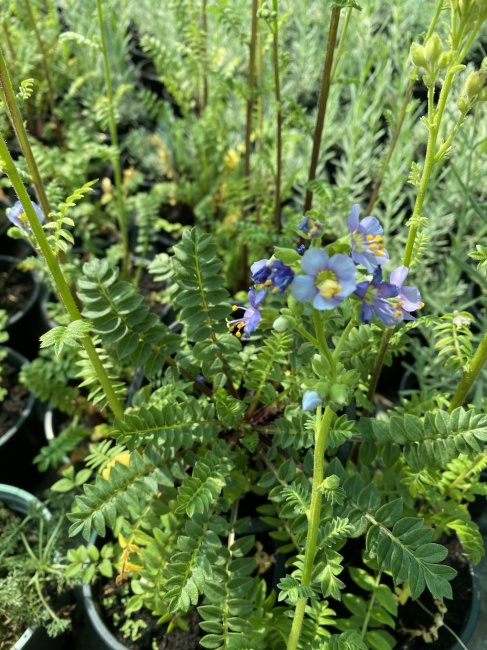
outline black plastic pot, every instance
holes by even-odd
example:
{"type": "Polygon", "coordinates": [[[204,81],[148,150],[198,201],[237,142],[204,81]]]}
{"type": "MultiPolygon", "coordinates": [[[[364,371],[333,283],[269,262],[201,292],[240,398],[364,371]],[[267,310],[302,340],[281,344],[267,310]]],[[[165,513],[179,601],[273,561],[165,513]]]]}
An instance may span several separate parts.
{"type": "MultiPolygon", "coordinates": [[[[39,451],[43,443],[42,428],[34,408],[35,398],[33,394],[29,393],[23,409],[14,425],[12,426],[0,436],[0,481],[26,489],[33,489],[39,480],[39,475],[32,463],[33,458],[39,451]]],[[[3,361],[2,365],[7,365],[19,371],[23,366],[29,364],[28,360],[17,352],[9,349],[7,356],[3,361]]]]}
{"type": "MultiPolygon", "coordinates": [[[[39,347],[39,338],[46,330],[41,315],[39,302],[40,294],[40,284],[36,276],[33,271],[26,271],[26,277],[30,280],[32,287],[30,294],[23,304],[19,306],[18,310],[8,316],[6,328],[9,335],[9,346],[18,351],[29,359],[33,359],[37,354],[39,347]]],[[[8,271],[21,262],[20,258],[2,255],[0,255],[0,272],[8,271]]]]}
{"type": "MultiPolygon", "coordinates": [[[[44,629],[29,627],[15,643],[12,650],[47,650],[60,650],[63,648],[65,639],[63,636],[54,638],[50,638],[44,629]]],[[[0,484],[0,500],[12,511],[20,515],[27,515],[29,506],[32,502],[40,504],[39,500],[34,496],[28,492],[17,487],[5,484],[0,484]]],[[[51,514],[45,506],[42,510],[43,517],[48,522],[51,518],[51,514]]]]}

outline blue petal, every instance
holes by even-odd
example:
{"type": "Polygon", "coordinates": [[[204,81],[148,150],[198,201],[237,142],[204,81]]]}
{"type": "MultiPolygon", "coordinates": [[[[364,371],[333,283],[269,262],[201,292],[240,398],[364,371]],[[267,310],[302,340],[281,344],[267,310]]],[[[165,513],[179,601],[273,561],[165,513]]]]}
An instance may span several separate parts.
{"type": "Polygon", "coordinates": [[[382,235],[383,229],[378,219],[372,216],[368,216],[363,219],[360,223],[360,230],[365,232],[367,234],[374,235],[382,235]]]}
{"type": "Polygon", "coordinates": [[[376,263],[375,256],[373,256],[369,253],[365,252],[359,252],[355,250],[352,250],[352,260],[357,264],[361,264],[366,268],[369,273],[373,272],[374,268],[374,264],[376,263]]]}
{"type": "Polygon", "coordinates": [[[323,297],[320,293],[317,293],[313,300],[313,305],[315,309],[322,310],[329,310],[335,308],[338,304],[334,298],[327,298],[323,297]]]}
{"type": "Polygon", "coordinates": [[[271,272],[267,265],[268,261],[267,259],[263,259],[256,262],[251,265],[250,269],[252,274],[251,277],[252,281],[256,283],[264,283],[267,279],[271,272]]]}
{"type": "Polygon", "coordinates": [[[370,282],[366,281],[364,281],[357,284],[355,291],[355,295],[357,295],[362,301],[365,297],[368,289],[370,285],[370,282]]]}
{"type": "Polygon", "coordinates": [[[313,248],[307,250],[304,254],[301,263],[302,268],[305,273],[311,275],[316,276],[319,272],[328,268],[329,258],[328,254],[323,250],[317,248],[313,248]]]}
{"type": "Polygon", "coordinates": [[[376,315],[387,327],[393,327],[400,321],[396,315],[396,309],[388,302],[379,298],[380,299],[375,300],[373,306],[373,310],[376,315]]]}
{"type": "Polygon", "coordinates": [[[322,402],[322,398],[317,392],[312,390],[309,390],[304,393],[302,403],[302,410],[305,411],[312,410],[320,406],[322,402]]]}
{"type": "Polygon", "coordinates": [[[301,275],[295,277],[290,287],[290,291],[294,298],[300,302],[307,302],[313,299],[318,290],[315,284],[315,278],[308,275],[301,275]]]}
{"type": "Polygon", "coordinates": [[[359,204],[354,204],[348,218],[348,227],[352,233],[357,230],[359,225],[359,216],[360,208],[359,204]]]}
{"type": "Polygon", "coordinates": [[[399,295],[399,299],[404,303],[402,306],[403,309],[408,312],[414,311],[420,308],[422,301],[420,293],[418,289],[414,287],[408,286],[403,286],[400,294],[399,295]]]}
{"type": "Polygon", "coordinates": [[[404,266],[400,266],[392,271],[390,275],[390,282],[401,288],[407,276],[409,271],[408,267],[404,266]]]}
{"type": "Polygon", "coordinates": [[[375,286],[377,290],[377,295],[379,299],[389,298],[398,296],[400,289],[396,285],[384,282],[383,282],[375,286]]]}
{"type": "Polygon", "coordinates": [[[364,302],[363,301],[361,308],[361,314],[360,319],[363,323],[367,324],[371,322],[373,316],[373,312],[372,307],[368,304],[364,302]]]}

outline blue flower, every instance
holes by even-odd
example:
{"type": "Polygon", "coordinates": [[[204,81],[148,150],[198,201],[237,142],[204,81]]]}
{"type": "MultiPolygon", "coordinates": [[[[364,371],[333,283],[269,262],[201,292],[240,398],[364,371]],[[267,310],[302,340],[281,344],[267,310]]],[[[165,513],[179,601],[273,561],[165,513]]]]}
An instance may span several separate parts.
{"type": "Polygon", "coordinates": [[[362,322],[366,323],[370,323],[374,314],[387,326],[392,327],[398,322],[397,307],[395,303],[387,299],[398,296],[400,289],[394,284],[382,282],[382,271],[379,265],[374,271],[372,280],[358,283],[355,293],[358,297],[362,299],[361,318],[362,322]]]}
{"type": "MultiPolygon", "coordinates": [[[[249,338],[251,333],[255,331],[262,317],[260,312],[259,307],[266,294],[265,290],[260,291],[259,293],[255,294],[255,290],[253,287],[249,289],[248,297],[251,305],[245,311],[242,318],[227,322],[230,331],[232,332],[237,329],[236,335],[239,339],[242,335],[242,330],[245,330],[245,338],[249,338]]],[[[237,311],[238,307],[235,306],[232,308],[237,311]]]]}
{"type": "Polygon", "coordinates": [[[299,224],[297,228],[302,231],[309,235],[310,238],[315,238],[321,236],[323,230],[324,224],[320,221],[314,217],[308,215],[303,217],[299,224]]]}
{"type": "Polygon", "coordinates": [[[409,312],[415,311],[423,306],[420,293],[417,288],[410,286],[402,286],[408,274],[408,267],[401,266],[391,272],[390,277],[390,282],[398,287],[400,291],[397,297],[397,301],[393,303],[396,310],[397,322],[404,320],[416,320],[409,312]]]}
{"type": "Polygon", "coordinates": [[[348,226],[351,234],[352,256],[353,261],[357,264],[361,264],[371,273],[376,265],[383,265],[389,261],[388,253],[382,243],[382,236],[383,230],[378,220],[374,217],[370,216],[366,217],[359,222],[359,204],[354,204],[348,218],[348,226]]]}
{"type": "Polygon", "coordinates": [[[265,259],[254,263],[251,267],[251,279],[262,288],[269,288],[275,294],[282,294],[292,282],[294,278],[294,271],[288,266],[284,264],[281,260],[277,259],[265,260],[265,259]]]}
{"type": "Polygon", "coordinates": [[[295,249],[298,254],[301,255],[304,253],[305,248],[304,244],[302,244],[297,248],[295,249]]]}
{"type": "Polygon", "coordinates": [[[325,251],[317,248],[312,248],[305,252],[301,261],[302,268],[306,275],[300,275],[295,278],[290,289],[292,295],[300,302],[312,301],[315,308],[321,310],[330,310],[337,306],[347,297],[353,293],[356,287],[355,277],[356,271],[354,263],[348,256],[341,254],[335,254],[330,258],[325,251]]]}
{"type": "Polygon", "coordinates": [[[312,410],[316,408],[322,404],[322,398],[315,390],[309,390],[304,393],[302,401],[302,410],[305,411],[312,410]]]}
{"type": "MultiPolygon", "coordinates": [[[[26,232],[30,232],[31,228],[23,207],[20,201],[17,201],[11,209],[7,211],[7,216],[11,223],[20,228],[26,232]]],[[[45,220],[45,216],[42,210],[36,203],[32,201],[32,204],[37,215],[40,224],[42,225],[45,220]]]]}

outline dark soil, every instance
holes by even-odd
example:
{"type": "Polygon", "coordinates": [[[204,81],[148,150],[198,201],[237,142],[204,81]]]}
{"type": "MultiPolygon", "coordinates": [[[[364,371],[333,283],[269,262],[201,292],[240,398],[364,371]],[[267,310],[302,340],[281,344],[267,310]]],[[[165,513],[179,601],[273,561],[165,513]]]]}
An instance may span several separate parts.
{"type": "Polygon", "coordinates": [[[2,363],[3,370],[2,375],[2,380],[0,384],[0,388],[4,388],[8,391],[1,405],[0,412],[0,437],[4,435],[11,427],[15,425],[26,405],[29,396],[29,392],[27,388],[17,382],[18,370],[10,367],[6,364],[6,359],[2,363]]]}
{"type": "Polygon", "coordinates": [[[103,587],[101,598],[109,598],[110,606],[103,610],[103,617],[112,634],[124,645],[131,650],[152,650],[154,647],[153,643],[155,639],[158,650],[200,650],[199,640],[201,636],[199,626],[200,618],[196,610],[191,610],[185,618],[188,627],[187,631],[176,628],[167,635],[165,626],[158,623],[158,619],[150,614],[147,610],[142,609],[131,617],[133,621],[142,621],[147,625],[141,629],[140,636],[136,641],[125,638],[119,629],[127,620],[123,601],[124,597],[123,591],[128,593],[128,587],[124,585],[118,587],[113,579],[103,587]],[[118,621],[116,626],[114,619],[118,621]]]}
{"type": "MultiPolygon", "coordinates": [[[[451,583],[453,594],[452,600],[445,600],[447,611],[444,615],[444,623],[460,637],[471,609],[472,593],[472,581],[469,562],[462,554],[462,548],[458,539],[453,538],[448,540],[445,544],[449,550],[449,554],[443,563],[453,567],[458,573],[451,583]]],[[[399,607],[397,628],[394,634],[398,640],[395,650],[449,650],[457,641],[443,625],[438,631],[438,640],[427,643],[422,635],[411,639],[411,633],[402,630],[414,630],[427,631],[434,623],[432,616],[425,611],[414,601],[409,600],[405,605],[399,607]]],[[[438,606],[426,590],[419,599],[426,608],[435,615],[438,611],[438,606]]]]}
{"type": "MultiPolygon", "coordinates": [[[[12,316],[16,313],[20,311],[29,299],[32,294],[34,286],[33,280],[30,274],[21,271],[17,269],[5,269],[4,267],[0,273],[0,309],[6,310],[8,316],[12,316]]],[[[2,266],[5,267],[5,262],[2,262],[2,266]]]]}

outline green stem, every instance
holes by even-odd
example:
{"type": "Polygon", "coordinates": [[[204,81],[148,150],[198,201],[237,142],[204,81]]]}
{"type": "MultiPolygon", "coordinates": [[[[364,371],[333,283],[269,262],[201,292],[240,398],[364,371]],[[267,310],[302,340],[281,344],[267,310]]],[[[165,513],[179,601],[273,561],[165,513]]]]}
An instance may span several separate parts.
{"type": "MultiPolygon", "coordinates": [[[[331,15],[326,55],[325,58],[321,90],[314,136],[312,153],[308,178],[308,182],[314,181],[316,175],[316,171],[318,163],[322,135],[331,81],[331,73],[340,15],[340,8],[332,8],[331,15]]],[[[313,193],[309,188],[306,193],[304,209],[305,213],[311,209],[313,198],[313,193]]]]}
{"type": "MultiPolygon", "coordinates": [[[[393,333],[393,329],[389,328],[384,331],[373,371],[369,383],[367,398],[371,403],[373,400],[383,365],[387,348],[393,333]]],[[[364,411],[363,414],[367,415],[369,411],[364,411]]]]}
{"type": "Polygon", "coordinates": [[[280,83],[279,60],[279,23],[277,14],[278,8],[278,0],[273,0],[273,11],[276,12],[276,17],[274,22],[273,37],[274,82],[275,88],[275,97],[277,108],[276,139],[276,169],[275,192],[274,225],[277,233],[280,233],[281,197],[282,156],[282,113],[280,83]]]}
{"type": "Polygon", "coordinates": [[[357,324],[355,318],[352,318],[347,325],[345,329],[342,333],[333,353],[333,357],[335,364],[339,360],[340,354],[342,350],[344,345],[346,342],[350,333],[357,324]]]}
{"type": "Polygon", "coordinates": [[[248,95],[246,113],[245,146],[244,171],[244,175],[248,180],[250,175],[250,160],[251,144],[252,122],[252,116],[254,100],[255,72],[256,47],[257,39],[257,22],[258,0],[252,0],[251,29],[251,35],[249,47],[249,63],[248,88],[248,95]]]}
{"type": "Polygon", "coordinates": [[[114,170],[115,184],[117,192],[117,208],[119,225],[122,238],[123,251],[122,268],[122,275],[128,279],[130,268],[130,263],[127,226],[124,202],[124,195],[118,138],[113,99],[113,90],[109,62],[105,28],[102,7],[102,0],[97,0],[98,18],[103,56],[108,103],[109,127],[112,145],[115,149],[114,164],[114,170]]]}
{"type": "Polygon", "coordinates": [[[207,40],[208,36],[207,13],[207,0],[202,0],[202,32],[201,36],[202,40],[203,60],[203,92],[202,111],[205,109],[208,103],[208,95],[209,91],[208,84],[208,73],[207,69],[208,65],[208,47],[207,40]]]}
{"type": "Polygon", "coordinates": [[[313,346],[318,347],[318,343],[317,339],[310,334],[303,326],[296,326],[296,331],[309,341],[313,346]]]}
{"type": "Polygon", "coordinates": [[[23,153],[32,179],[35,186],[40,205],[46,217],[47,217],[50,211],[50,207],[39,172],[30,145],[20,112],[17,104],[8,72],[2,49],[0,47],[0,82],[2,89],[2,98],[7,106],[10,119],[23,153]]]}
{"type": "MultiPolygon", "coordinates": [[[[38,219],[31,201],[9,152],[4,139],[0,136],[0,158],[3,162],[3,170],[7,175],[23,207],[24,211],[44,257],[61,299],[72,321],[81,320],[81,315],[64,277],[56,258],[51,249],[44,231],[38,219]]],[[[80,340],[85,349],[114,414],[119,419],[123,417],[123,409],[119,402],[107,373],[97,353],[91,338],[85,337],[80,340]]]]}
{"type": "Polygon", "coordinates": [[[455,393],[449,405],[449,412],[462,405],[466,398],[474,382],[481,370],[487,360],[487,333],[485,333],[473,357],[469,363],[467,371],[463,375],[459,383],[455,393]]]}
{"type": "Polygon", "coordinates": [[[318,309],[313,309],[313,318],[316,335],[317,340],[319,349],[322,355],[326,358],[330,365],[333,374],[334,376],[335,370],[335,362],[330,350],[326,341],[324,330],[324,324],[321,313],[318,309]]]}
{"type": "Polygon", "coordinates": [[[353,9],[353,7],[349,7],[346,15],[344,25],[341,32],[340,37],[335,56],[335,60],[331,74],[331,81],[334,81],[337,69],[342,56],[342,52],[345,40],[346,35],[350,21],[353,9]]]}
{"type": "MultiPolygon", "coordinates": [[[[305,553],[301,586],[310,587],[317,546],[318,535],[321,517],[322,493],[319,489],[323,481],[325,453],[328,434],[333,414],[333,410],[327,405],[323,417],[321,417],[321,406],[317,408],[316,419],[314,461],[311,503],[308,515],[309,526],[306,541],[305,553]]],[[[297,650],[307,601],[306,597],[298,599],[288,642],[287,650],[297,650]]]]}
{"type": "Polygon", "coordinates": [[[61,125],[55,111],[56,111],[55,94],[49,67],[46,50],[38,28],[36,20],[31,7],[30,0],[24,0],[32,27],[36,38],[41,55],[42,64],[48,88],[48,99],[55,125],[56,133],[59,147],[62,147],[64,142],[61,125]]]}

